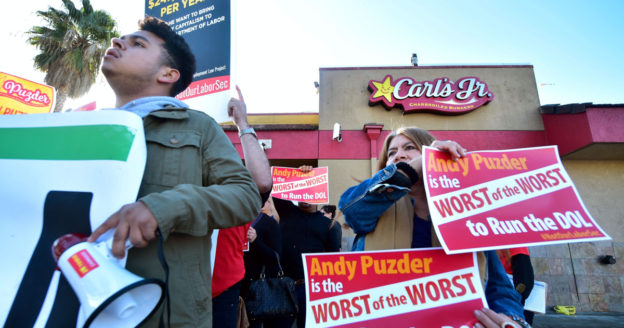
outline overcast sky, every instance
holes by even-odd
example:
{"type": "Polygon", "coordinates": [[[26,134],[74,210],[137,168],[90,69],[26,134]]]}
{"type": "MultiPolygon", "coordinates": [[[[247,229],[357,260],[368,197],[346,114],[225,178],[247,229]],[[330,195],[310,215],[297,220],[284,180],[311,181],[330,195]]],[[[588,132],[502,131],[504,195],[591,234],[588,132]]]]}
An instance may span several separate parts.
{"type": "MultiPolygon", "coordinates": [[[[558,0],[548,1],[529,0],[521,1],[471,1],[453,0],[441,1],[313,0],[235,0],[238,52],[236,58],[238,82],[244,93],[250,112],[272,113],[277,112],[318,112],[318,102],[313,81],[318,81],[319,67],[409,66],[412,52],[418,53],[420,65],[462,64],[529,64],[534,66],[541,104],[587,102],[600,103],[624,103],[624,66],[622,58],[624,51],[624,1],[615,0],[595,1],[558,0]]],[[[0,70],[39,82],[43,82],[43,73],[33,71],[32,60],[36,53],[34,48],[26,44],[24,32],[33,25],[41,23],[33,13],[37,10],[45,10],[49,4],[61,9],[61,0],[29,0],[14,3],[0,12],[3,49],[0,70]]],[[[91,0],[93,8],[107,10],[117,21],[121,34],[133,32],[144,11],[142,0],[118,1],[91,0]]],[[[97,99],[98,107],[110,107],[114,102],[114,97],[101,77],[88,95],[76,100],[68,100],[68,106],[78,106],[97,99]]]]}

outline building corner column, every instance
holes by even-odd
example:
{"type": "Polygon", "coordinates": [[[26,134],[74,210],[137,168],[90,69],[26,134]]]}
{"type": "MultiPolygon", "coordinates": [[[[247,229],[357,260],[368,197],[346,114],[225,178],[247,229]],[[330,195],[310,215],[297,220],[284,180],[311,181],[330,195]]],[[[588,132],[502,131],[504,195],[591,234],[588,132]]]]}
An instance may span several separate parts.
{"type": "Polygon", "coordinates": [[[383,128],[383,124],[368,123],[364,125],[363,129],[369,139],[370,143],[370,164],[371,176],[373,176],[376,172],[377,163],[378,159],[378,149],[377,140],[380,135],[383,128]]]}

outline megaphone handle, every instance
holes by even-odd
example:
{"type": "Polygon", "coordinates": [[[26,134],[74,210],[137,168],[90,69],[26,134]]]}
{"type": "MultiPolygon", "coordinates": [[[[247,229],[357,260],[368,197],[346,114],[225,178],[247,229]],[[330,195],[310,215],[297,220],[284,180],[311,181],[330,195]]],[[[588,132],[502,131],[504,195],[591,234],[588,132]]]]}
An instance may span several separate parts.
{"type": "MultiPolygon", "coordinates": [[[[127,240],[126,238],[125,247],[125,251],[126,251],[133,247],[133,245],[128,238],[127,240]]],[[[109,246],[109,249],[113,250],[112,249],[112,239],[111,242],[109,246]]]]}
{"type": "MultiPolygon", "coordinates": [[[[111,233],[111,237],[104,241],[100,243],[96,244],[96,247],[97,245],[99,249],[101,244],[105,245],[105,251],[103,251],[104,255],[109,258],[113,258],[117,259],[112,255],[112,250],[113,238],[111,233]]],[[[127,239],[125,243],[125,249],[126,253],[131,247],[132,249],[133,245],[129,239],[127,239]]]]}

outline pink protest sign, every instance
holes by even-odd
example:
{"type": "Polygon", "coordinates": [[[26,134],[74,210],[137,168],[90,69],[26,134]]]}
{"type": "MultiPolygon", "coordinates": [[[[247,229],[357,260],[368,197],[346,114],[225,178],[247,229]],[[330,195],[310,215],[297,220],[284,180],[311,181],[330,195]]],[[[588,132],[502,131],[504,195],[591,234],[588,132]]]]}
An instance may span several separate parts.
{"type": "Polygon", "coordinates": [[[507,150],[473,152],[453,163],[447,154],[430,147],[423,147],[423,172],[426,172],[425,185],[428,197],[429,210],[437,233],[446,251],[450,254],[480,250],[562,243],[607,240],[611,239],[598,225],[584,206],[572,181],[562,165],[555,146],[507,150]]]}
{"type": "Polygon", "coordinates": [[[313,168],[310,172],[305,173],[297,168],[279,167],[272,167],[272,175],[273,181],[272,196],[281,199],[308,203],[313,204],[325,204],[329,202],[328,187],[328,167],[313,168]]]}
{"type": "Polygon", "coordinates": [[[440,248],[421,249],[313,254],[303,254],[306,286],[306,327],[450,327],[473,326],[476,321],[473,311],[487,306],[478,271],[475,253],[448,255],[440,248]]]}

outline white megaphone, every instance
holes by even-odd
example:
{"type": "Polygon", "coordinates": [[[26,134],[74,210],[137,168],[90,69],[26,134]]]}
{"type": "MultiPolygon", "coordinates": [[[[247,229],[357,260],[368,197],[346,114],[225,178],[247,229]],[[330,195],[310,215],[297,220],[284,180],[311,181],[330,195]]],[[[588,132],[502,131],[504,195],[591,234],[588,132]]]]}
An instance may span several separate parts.
{"type": "Polygon", "coordinates": [[[157,279],[145,279],[127,271],[113,255],[110,250],[110,240],[97,243],[86,242],[87,237],[79,234],[68,234],[59,238],[53,243],[52,252],[58,266],[72,287],[81,304],[81,309],[78,321],[80,327],[136,327],[152,315],[164,299],[164,283],[157,279]]]}

